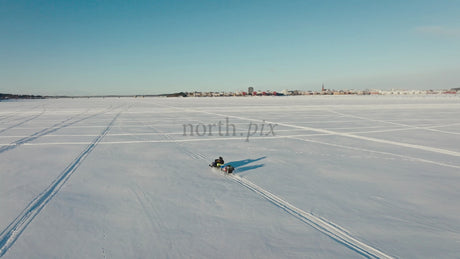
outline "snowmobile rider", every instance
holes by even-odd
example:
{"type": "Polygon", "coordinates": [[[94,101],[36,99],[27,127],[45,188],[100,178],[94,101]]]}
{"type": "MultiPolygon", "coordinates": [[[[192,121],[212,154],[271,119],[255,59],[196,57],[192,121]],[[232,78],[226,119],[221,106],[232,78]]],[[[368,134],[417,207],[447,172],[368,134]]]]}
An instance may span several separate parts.
{"type": "Polygon", "coordinates": [[[217,160],[217,165],[220,166],[224,165],[225,163],[222,157],[220,156],[218,160],[217,158],[218,162],[217,160]]]}
{"type": "Polygon", "coordinates": [[[225,164],[223,158],[221,157],[220,156],[217,160],[216,158],[212,165],[212,167],[220,167],[225,164]]]}

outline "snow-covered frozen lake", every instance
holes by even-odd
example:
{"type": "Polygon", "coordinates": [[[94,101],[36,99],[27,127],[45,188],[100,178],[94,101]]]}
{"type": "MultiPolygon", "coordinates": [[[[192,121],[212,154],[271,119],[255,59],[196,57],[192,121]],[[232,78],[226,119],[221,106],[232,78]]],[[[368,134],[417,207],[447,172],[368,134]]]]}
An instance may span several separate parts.
{"type": "Polygon", "coordinates": [[[219,98],[128,98],[56,99],[0,102],[0,257],[9,258],[361,258],[458,258],[460,252],[460,96],[330,96],[219,98]],[[218,155],[236,167],[235,174],[228,176],[207,167],[218,155]]]}

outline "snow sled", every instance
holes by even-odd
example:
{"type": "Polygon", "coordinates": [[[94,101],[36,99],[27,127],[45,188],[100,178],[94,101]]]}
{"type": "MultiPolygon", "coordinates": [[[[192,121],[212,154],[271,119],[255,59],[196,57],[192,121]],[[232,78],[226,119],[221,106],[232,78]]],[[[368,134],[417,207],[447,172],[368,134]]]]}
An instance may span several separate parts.
{"type": "Polygon", "coordinates": [[[233,172],[235,168],[231,165],[229,163],[229,165],[213,164],[208,165],[213,168],[219,169],[220,170],[228,174],[234,173],[233,172]]]}
{"type": "Polygon", "coordinates": [[[221,170],[226,173],[230,174],[233,173],[233,172],[235,168],[231,165],[225,165],[221,167],[221,170]]]}

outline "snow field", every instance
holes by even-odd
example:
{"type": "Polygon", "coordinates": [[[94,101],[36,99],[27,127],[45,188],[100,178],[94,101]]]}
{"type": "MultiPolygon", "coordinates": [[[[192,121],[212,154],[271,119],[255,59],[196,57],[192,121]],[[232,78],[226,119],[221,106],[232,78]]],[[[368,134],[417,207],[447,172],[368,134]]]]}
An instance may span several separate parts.
{"type": "Polygon", "coordinates": [[[407,257],[430,258],[437,257],[454,258],[459,254],[460,230],[460,192],[457,187],[460,179],[460,119],[456,115],[460,107],[460,99],[456,97],[429,96],[417,97],[320,97],[252,98],[179,98],[42,100],[0,103],[0,162],[2,166],[0,177],[0,254],[7,258],[79,257],[198,258],[306,258],[407,257]],[[207,164],[220,155],[236,166],[235,176],[225,176],[208,168],[207,164]],[[184,134],[184,124],[203,129],[201,125],[213,125],[213,134],[184,134]],[[263,134],[248,135],[249,125],[265,125],[263,134]],[[230,132],[225,134],[228,123],[230,132]]]}

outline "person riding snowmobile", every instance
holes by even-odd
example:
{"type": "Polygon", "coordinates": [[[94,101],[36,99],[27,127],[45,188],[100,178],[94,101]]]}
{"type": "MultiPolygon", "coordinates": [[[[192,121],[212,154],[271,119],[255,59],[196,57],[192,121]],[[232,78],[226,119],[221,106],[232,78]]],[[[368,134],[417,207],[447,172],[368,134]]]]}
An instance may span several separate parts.
{"type": "Polygon", "coordinates": [[[215,159],[215,160],[212,164],[211,166],[214,167],[220,167],[225,164],[225,163],[222,157],[217,158],[219,159],[215,159]]]}

